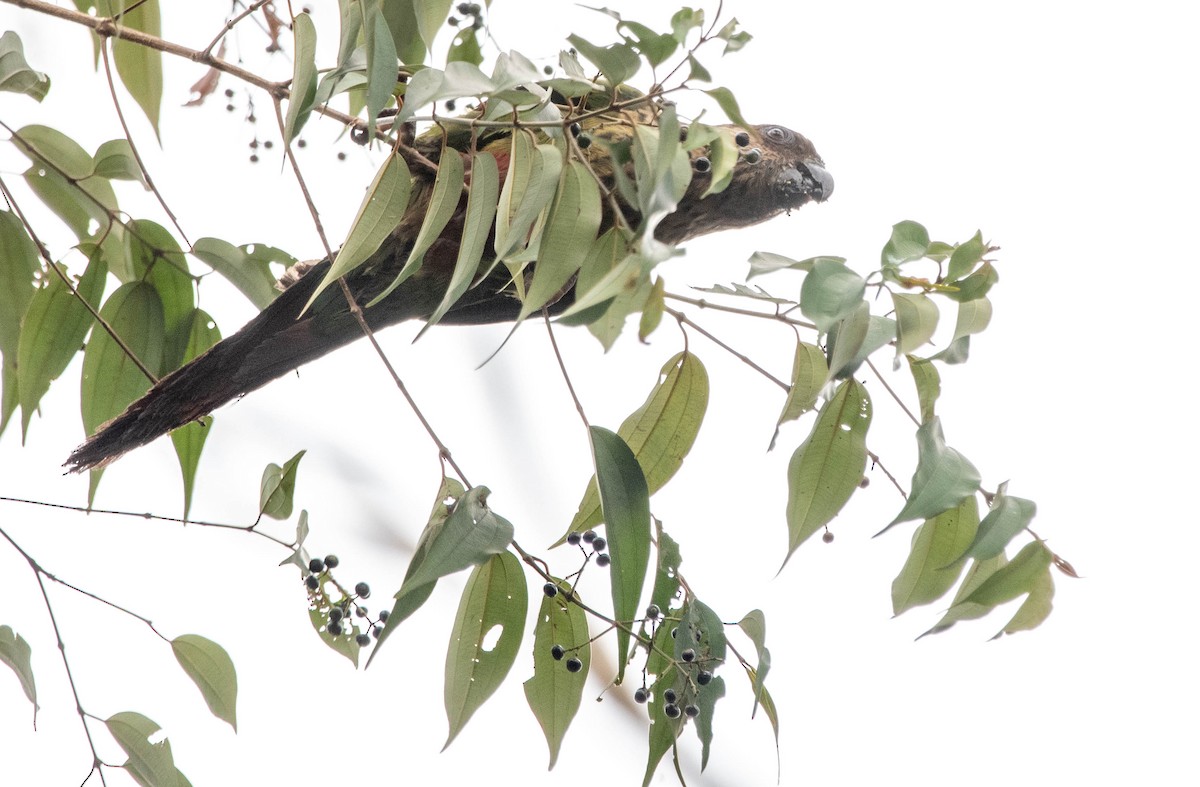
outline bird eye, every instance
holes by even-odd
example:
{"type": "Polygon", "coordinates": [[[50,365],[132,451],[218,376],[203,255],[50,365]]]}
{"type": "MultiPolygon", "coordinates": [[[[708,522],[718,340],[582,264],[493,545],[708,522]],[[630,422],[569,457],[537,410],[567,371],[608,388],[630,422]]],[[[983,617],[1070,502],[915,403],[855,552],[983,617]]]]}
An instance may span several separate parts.
{"type": "Polygon", "coordinates": [[[769,126],[765,132],[767,137],[776,142],[785,143],[790,142],[793,137],[793,133],[789,130],[785,128],[777,126],[769,126]]]}

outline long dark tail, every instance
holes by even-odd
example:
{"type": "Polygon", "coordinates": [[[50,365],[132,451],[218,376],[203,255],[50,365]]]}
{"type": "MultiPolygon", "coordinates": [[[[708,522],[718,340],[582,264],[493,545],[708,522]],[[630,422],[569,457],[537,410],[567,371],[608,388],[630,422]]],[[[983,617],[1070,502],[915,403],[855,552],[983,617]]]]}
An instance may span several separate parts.
{"type": "MultiPolygon", "coordinates": [[[[187,364],[163,378],[142,397],[101,428],[73,452],[65,464],[73,473],[101,466],[127,452],[207,414],[226,403],[273,380],[361,336],[361,332],[345,304],[327,299],[301,318],[301,313],[329,265],[321,262],[296,282],[238,332],[229,336],[187,364]]],[[[392,314],[391,323],[412,315],[392,314]]]]}

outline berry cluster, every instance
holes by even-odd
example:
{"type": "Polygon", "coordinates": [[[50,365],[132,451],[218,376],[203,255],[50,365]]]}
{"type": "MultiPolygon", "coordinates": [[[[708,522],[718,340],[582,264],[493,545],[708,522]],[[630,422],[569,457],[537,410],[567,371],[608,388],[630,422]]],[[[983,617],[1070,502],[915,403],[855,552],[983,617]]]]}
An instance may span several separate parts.
{"type": "Polygon", "coordinates": [[[597,566],[606,567],[612,562],[610,556],[604,552],[607,546],[607,540],[592,530],[587,530],[581,534],[577,532],[570,533],[566,539],[567,543],[581,548],[589,560],[594,554],[597,566]]]}
{"type": "Polygon", "coordinates": [[[382,633],[388,617],[388,610],[380,610],[376,619],[371,619],[369,609],[359,602],[370,597],[371,592],[369,584],[360,580],[353,588],[353,594],[347,593],[343,587],[333,579],[330,571],[341,563],[336,555],[330,554],[323,558],[311,558],[307,567],[309,572],[305,578],[305,585],[309,592],[310,602],[318,609],[329,607],[324,629],[332,637],[354,634],[354,640],[361,647],[369,646],[373,638],[378,638],[382,633]],[[336,588],[342,598],[336,602],[331,601],[323,586],[326,581],[336,588]],[[351,616],[361,619],[369,629],[370,633],[361,632],[356,624],[350,620],[351,616]]]}
{"type": "MultiPolygon", "coordinates": [[[[664,673],[672,684],[662,690],[661,699],[663,703],[662,712],[669,719],[677,719],[681,717],[696,718],[702,712],[698,701],[701,688],[710,684],[714,676],[709,661],[702,630],[692,629],[692,637],[696,647],[676,648],[679,657],[673,663],[673,669],[664,673]]],[[[657,604],[651,604],[646,609],[643,622],[649,625],[651,641],[657,640],[655,633],[663,623],[670,621],[657,604]]],[[[645,672],[643,672],[643,685],[634,691],[633,699],[640,704],[647,703],[654,689],[645,686],[645,672]]],[[[670,628],[671,640],[679,639],[679,626],[670,628]]]]}
{"type": "Polygon", "coordinates": [[[456,4],[455,11],[465,19],[461,20],[454,16],[450,16],[447,21],[450,26],[457,27],[461,24],[476,30],[483,28],[482,6],[478,3],[463,3],[456,4]]]}

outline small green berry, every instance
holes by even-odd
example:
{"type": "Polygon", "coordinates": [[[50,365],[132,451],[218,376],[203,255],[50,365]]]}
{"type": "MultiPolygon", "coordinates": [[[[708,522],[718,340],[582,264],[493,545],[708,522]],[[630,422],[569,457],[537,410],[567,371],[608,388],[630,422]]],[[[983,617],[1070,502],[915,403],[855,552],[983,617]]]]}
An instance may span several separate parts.
{"type": "Polygon", "coordinates": [[[550,654],[553,659],[557,661],[562,660],[565,654],[564,648],[558,644],[554,644],[551,649],[550,654]]]}
{"type": "Polygon", "coordinates": [[[566,665],[568,672],[575,673],[579,672],[582,669],[583,665],[582,661],[578,657],[573,657],[567,660],[566,665]]]}

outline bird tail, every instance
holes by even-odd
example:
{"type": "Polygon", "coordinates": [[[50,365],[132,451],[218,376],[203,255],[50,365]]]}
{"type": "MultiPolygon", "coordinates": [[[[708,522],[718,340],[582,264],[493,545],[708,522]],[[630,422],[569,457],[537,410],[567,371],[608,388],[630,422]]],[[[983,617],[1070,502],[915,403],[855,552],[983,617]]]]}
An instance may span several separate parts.
{"type": "Polygon", "coordinates": [[[313,311],[300,316],[329,264],[324,262],[295,283],[239,331],[214,345],[205,353],[161,379],[147,393],[98,430],[71,454],[64,465],[72,473],[103,466],[121,455],[212,412],[216,408],[283,375],[357,338],[362,333],[344,305],[341,313],[324,313],[318,321],[313,311]]]}

